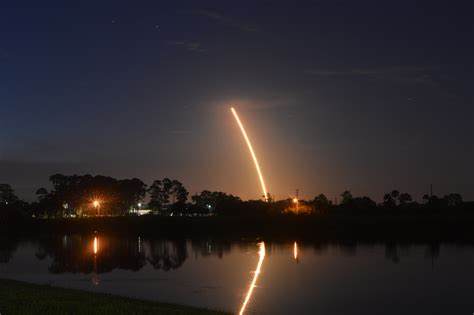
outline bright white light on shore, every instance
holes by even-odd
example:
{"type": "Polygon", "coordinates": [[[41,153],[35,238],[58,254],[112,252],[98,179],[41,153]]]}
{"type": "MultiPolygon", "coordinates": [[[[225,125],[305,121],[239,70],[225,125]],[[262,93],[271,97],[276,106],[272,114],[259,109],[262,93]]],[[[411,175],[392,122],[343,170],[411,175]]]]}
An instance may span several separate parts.
{"type": "Polygon", "coordinates": [[[258,174],[260,180],[265,201],[267,201],[267,191],[263,177],[257,158],[255,154],[251,143],[248,137],[243,125],[240,120],[234,108],[232,106],[231,110],[240,128],[244,138],[247,144],[257,170],[258,174]]]}
{"type": "Polygon", "coordinates": [[[99,205],[99,201],[95,200],[94,202],[93,200],[93,205],[96,209],[99,205]]]}
{"type": "Polygon", "coordinates": [[[265,256],[265,246],[264,242],[258,243],[259,247],[259,261],[256,269],[254,273],[254,277],[248,290],[244,301],[240,310],[239,315],[243,315],[247,305],[250,299],[258,277],[261,271],[261,267],[263,263],[265,256]]]}
{"type": "Polygon", "coordinates": [[[294,203],[298,203],[298,199],[296,198],[294,198],[293,201],[294,203]]]}

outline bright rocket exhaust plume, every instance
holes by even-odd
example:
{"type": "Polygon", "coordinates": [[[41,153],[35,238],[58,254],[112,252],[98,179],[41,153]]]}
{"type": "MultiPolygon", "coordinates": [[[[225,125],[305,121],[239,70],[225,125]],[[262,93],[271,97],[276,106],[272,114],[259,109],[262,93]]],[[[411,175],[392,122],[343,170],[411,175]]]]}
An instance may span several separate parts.
{"type": "Polygon", "coordinates": [[[263,263],[265,255],[265,246],[264,242],[260,242],[262,243],[259,243],[259,261],[256,269],[254,273],[254,277],[249,288],[244,301],[240,310],[239,315],[243,315],[247,305],[253,292],[257,279],[261,271],[261,267],[263,263]]]}
{"type": "Polygon", "coordinates": [[[231,110],[240,128],[244,138],[245,139],[252,157],[259,176],[265,201],[267,201],[267,192],[265,184],[263,177],[257,158],[255,154],[251,143],[248,137],[243,125],[240,120],[234,108],[232,107],[231,106],[231,110]]]}

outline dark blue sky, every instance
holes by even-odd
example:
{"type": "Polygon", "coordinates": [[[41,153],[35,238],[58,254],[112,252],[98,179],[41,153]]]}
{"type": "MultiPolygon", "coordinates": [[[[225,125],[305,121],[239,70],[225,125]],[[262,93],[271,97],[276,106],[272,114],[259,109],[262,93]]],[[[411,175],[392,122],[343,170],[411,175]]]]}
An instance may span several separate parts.
{"type": "Polygon", "coordinates": [[[191,193],[205,189],[228,191],[246,198],[260,197],[259,182],[242,138],[229,110],[231,104],[236,107],[254,143],[269,190],[279,198],[287,198],[298,187],[306,199],[322,192],[331,197],[347,189],[358,195],[369,195],[377,200],[393,188],[412,193],[419,200],[433,182],[436,194],[458,192],[473,200],[474,152],[472,143],[474,108],[474,1],[265,1],[2,1],[0,6],[0,182],[11,183],[21,196],[31,200],[37,187],[46,185],[52,173],[104,174],[120,178],[137,177],[150,184],[152,180],[168,176],[183,181],[191,193]]]}

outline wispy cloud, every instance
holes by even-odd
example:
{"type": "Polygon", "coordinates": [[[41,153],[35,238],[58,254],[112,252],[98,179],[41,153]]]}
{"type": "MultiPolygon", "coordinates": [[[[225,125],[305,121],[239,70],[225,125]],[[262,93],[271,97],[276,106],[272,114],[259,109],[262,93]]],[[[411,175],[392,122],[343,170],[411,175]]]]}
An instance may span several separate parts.
{"type": "Polygon", "coordinates": [[[339,70],[315,69],[305,69],[304,73],[315,76],[322,77],[367,77],[371,78],[404,81],[410,83],[424,85],[435,85],[435,82],[430,72],[436,68],[432,67],[417,67],[401,66],[399,67],[390,67],[368,68],[359,68],[339,70]]]}
{"type": "Polygon", "coordinates": [[[194,41],[182,40],[172,40],[165,42],[169,45],[174,46],[179,46],[183,47],[187,50],[193,52],[202,53],[206,51],[199,42],[194,41]]]}
{"type": "Polygon", "coordinates": [[[193,13],[199,15],[207,17],[213,20],[226,25],[248,32],[260,32],[261,28],[257,25],[240,21],[215,11],[208,10],[202,9],[194,10],[193,13]]]}

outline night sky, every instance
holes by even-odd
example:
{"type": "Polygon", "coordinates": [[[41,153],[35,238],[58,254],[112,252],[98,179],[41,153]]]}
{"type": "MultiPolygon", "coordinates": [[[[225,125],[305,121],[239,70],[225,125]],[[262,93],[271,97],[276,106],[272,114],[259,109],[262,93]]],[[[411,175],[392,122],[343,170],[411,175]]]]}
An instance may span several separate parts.
{"type": "Polygon", "coordinates": [[[280,199],[293,195],[296,187],[305,199],[324,192],[331,199],[345,190],[381,201],[383,193],[395,189],[412,193],[418,201],[432,182],[436,195],[459,192],[467,199],[474,199],[474,153],[472,139],[474,132],[474,1],[467,1],[208,1],[4,1],[0,6],[0,182],[10,183],[21,197],[32,201],[37,187],[47,186],[50,174],[100,174],[121,178],[137,177],[149,184],[155,179],[169,177],[181,180],[192,194],[203,189],[223,191],[254,199],[261,196],[259,181],[244,141],[229,109],[236,108],[253,142],[270,192],[280,199]]]}

